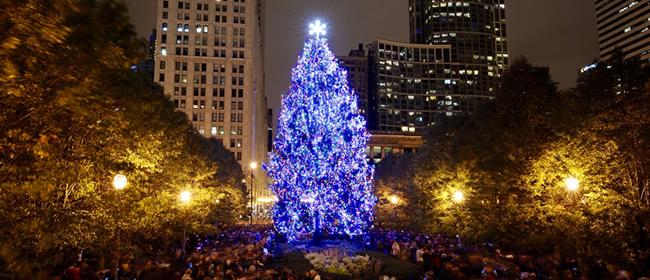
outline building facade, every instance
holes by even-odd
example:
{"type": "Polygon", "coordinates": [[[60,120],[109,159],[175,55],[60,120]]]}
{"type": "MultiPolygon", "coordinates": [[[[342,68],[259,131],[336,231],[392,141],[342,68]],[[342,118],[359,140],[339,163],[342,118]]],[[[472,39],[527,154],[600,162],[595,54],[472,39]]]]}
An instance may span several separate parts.
{"type": "Polygon", "coordinates": [[[368,116],[369,97],[368,92],[369,83],[368,85],[369,75],[368,59],[363,44],[359,44],[358,49],[354,50],[351,50],[347,56],[337,56],[340,65],[346,69],[347,73],[347,78],[351,88],[354,90],[358,98],[358,105],[359,113],[363,115],[367,120],[368,116]]]}
{"type": "Polygon", "coordinates": [[[646,62],[650,62],[650,0],[595,0],[600,56],[601,60],[608,60],[618,49],[622,52],[625,58],[637,57],[646,62]]]}
{"type": "MultiPolygon", "coordinates": [[[[370,70],[370,85],[371,107],[369,117],[369,128],[373,130],[411,133],[418,132],[423,128],[433,125],[440,114],[449,116],[469,109],[463,107],[463,96],[456,93],[457,84],[461,83],[453,72],[467,71],[459,68],[459,64],[452,62],[451,46],[440,44],[416,44],[379,39],[373,42],[369,50],[370,70]]],[[[474,72],[463,72],[463,75],[475,76],[474,72]]]]}
{"type": "MultiPolygon", "coordinates": [[[[245,172],[260,179],[263,175],[259,169],[249,170],[252,162],[262,162],[266,156],[266,106],[264,93],[263,66],[263,0],[223,0],[219,1],[203,0],[158,0],[157,21],[157,37],[154,80],[164,88],[164,92],[172,101],[178,110],[186,113],[196,129],[201,135],[221,141],[227,149],[233,153],[245,172]]],[[[253,195],[258,191],[257,183],[253,195]]],[[[260,189],[264,183],[258,183],[260,189]]]]}
{"type": "Polygon", "coordinates": [[[424,143],[423,137],[421,135],[410,133],[397,133],[378,131],[370,131],[371,134],[366,151],[367,156],[375,163],[379,163],[388,156],[395,155],[399,155],[415,153],[424,143]]]}
{"type": "Polygon", "coordinates": [[[508,66],[508,51],[505,8],[505,0],[485,0],[463,1],[431,0],[409,0],[409,19],[411,43],[424,44],[439,44],[450,45],[451,53],[451,61],[457,63],[455,69],[451,69],[454,94],[459,97],[457,101],[463,112],[471,111],[481,100],[493,98],[498,78],[508,66]]]}

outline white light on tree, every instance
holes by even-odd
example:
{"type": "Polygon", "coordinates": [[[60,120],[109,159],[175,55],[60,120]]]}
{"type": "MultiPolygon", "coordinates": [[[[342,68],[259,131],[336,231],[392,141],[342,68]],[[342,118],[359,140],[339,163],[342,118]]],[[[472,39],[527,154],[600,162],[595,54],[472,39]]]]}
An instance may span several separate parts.
{"type": "Polygon", "coordinates": [[[580,183],[578,179],[572,176],[570,177],[569,177],[564,180],[567,191],[568,190],[573,192],[578,190],[579,186],[580,183]]]}
{"type": "Polygon", "coordinates": [[[256,161],[255,163],[254,161],[250,163],[249,166],[250,169],[253,170],[257,169],[258,165],[256,161]]]}
{"type": "Polygon", "coordinates": [[[182,191],[180,195],[180,200],[182,203],[186,203],[190,201],[192,197],[192,196],[191,192],[187,191],[182,191]]]}
{"type": "Polygon", "coordinates": [[[314,22],[309,24],[309,34],[313,36],[319,37],[326,34],[326,30],[327,26],[319,20],[317,20],[314,22]]]}
{"type": "Polygon", "coordinates": [[[462,191],[458,190],[456,190],[453,194],[453,201],[457,203],[459,203],[463,201],[464,199],[464,195],[462,191]]]}
{"type": "Polygon", "coordinates": [[[121,190],[125,188],[128,182],[127,178],[125,175],[121,174],[116,174],[113,179],[113,181],[112,183],[115,189],[117,190],[121,190]]]}

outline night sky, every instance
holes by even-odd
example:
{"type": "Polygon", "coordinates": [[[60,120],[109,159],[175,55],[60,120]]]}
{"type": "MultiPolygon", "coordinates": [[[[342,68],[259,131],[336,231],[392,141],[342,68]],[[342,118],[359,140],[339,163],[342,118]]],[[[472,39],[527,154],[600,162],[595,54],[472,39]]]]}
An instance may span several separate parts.
{"type": "MultiPolygon", "coordinates": [[[[377,38],[407,41],[409,36],[408,19],[408,0],[266,0],[266,66],[266,94],[276,114],[279,110],[281,95],[288,90],[291,68],[296,62],[306,37],[306,26],[312,19],[319,18],[328,23],[328,35],[330,46],[337,55],[346,54],[360,43],[366,44],[377,38]]],[[[550,67],[553,78],[563,90],[574,85],[579,68],[593,61],[598,55],[594,0],[506,0],[507,9],[509,52],[511,59],[524,55],[534,64],[550,67]]],[[[129,7],[130,16],[140,36],[145,37],[155,26],[156,0],[125,0],[129,7]]]]}

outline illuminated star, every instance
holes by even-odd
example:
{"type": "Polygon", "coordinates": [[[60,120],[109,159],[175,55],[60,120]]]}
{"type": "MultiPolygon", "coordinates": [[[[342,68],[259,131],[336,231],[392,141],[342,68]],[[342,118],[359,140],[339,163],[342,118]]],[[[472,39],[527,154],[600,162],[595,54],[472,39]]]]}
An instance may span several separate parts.
{"type": "Polygon", "coordinates": [[[319,37],[326,34],[326,30],[327,26],[319,20],[317,20],[314,22],[309,24],[309,33],[310,35],[314,35],[317,37],[319,37]]]}

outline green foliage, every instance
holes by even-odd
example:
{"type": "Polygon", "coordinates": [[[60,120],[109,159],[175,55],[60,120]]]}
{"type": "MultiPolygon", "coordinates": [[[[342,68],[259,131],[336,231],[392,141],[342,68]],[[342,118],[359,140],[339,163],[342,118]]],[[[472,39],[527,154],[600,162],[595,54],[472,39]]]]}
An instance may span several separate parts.
{"type": "Polygon", "coordinates": [[[142,77],[130,72],[128,67],[144,55],[143,42],[135,38],[123,4],[117,1],[65,0],[44,1],[26,0],[0,0],[0,23],[4,31],[0,35],[0,214],[0,257],[6,260],[12,270],[37,278],[46,277],[47,270],[59,264],[76,250],[91,248],[105,253],[113,249],[116,228],[121,228],[123,248],[136,249],[147,243],[169,242],[185,229],[201,233],[214,232],[216,223],[232,223],[244,212],[243,194],[237,182],[241,181],[242,173],[232,155],[218,142],[205,139],[197,134],[184,114],[175,111],[173,105],[158,88],[142,77]],[[111,185],[113,176],[118,173],[125,174],[129,181],[126,189],[117,192],[111,185]],[[187,205],[180,205],[178,197],[182,190],[192,190],[193,200],[187,205]]]}
{"type": "Polygon", "coordinates": [[[650,98],[649,67],[643,68],[638,61],[624,61],[618,58],[600,64],[593,72],[581,79],[577,88],[566,92],[558,92],[546,69],[532,66],[524,59],[518,59],[503,76],[494,101],[484,104],[472,115],[443,120],[426,135],[426,144],[404,173],[409,175],[407,180],[395,181],[378,169],[378,183],[397,185],[408,197],[411,220],[406,219],[401,222],[419,226],[421,230],[465,235],[465,240],[477,242],[495,242],[502,247],[539,253],[592,254],[621,263],[635,263],[610,253],[622,251],[647,258],[650,211],[649,186],[650,140],[650,98]],[[570,177],[576,177],[580,183],[578,191],[569,191],[564,181],[570,177]],[[455,190],[462,190],[465,197],[462,203],[454,202],[451,196],[455,190]]]}

